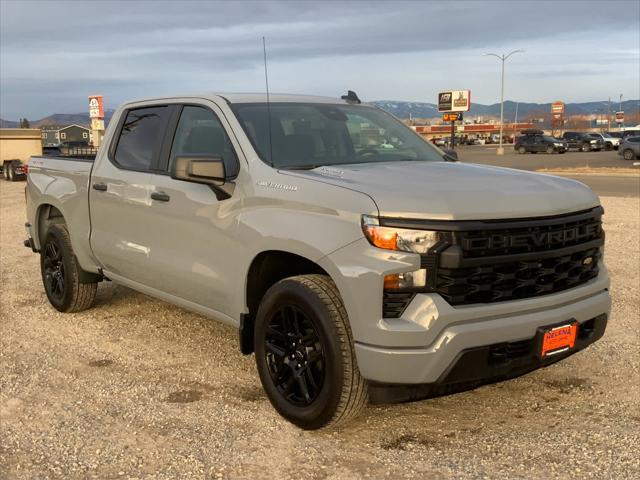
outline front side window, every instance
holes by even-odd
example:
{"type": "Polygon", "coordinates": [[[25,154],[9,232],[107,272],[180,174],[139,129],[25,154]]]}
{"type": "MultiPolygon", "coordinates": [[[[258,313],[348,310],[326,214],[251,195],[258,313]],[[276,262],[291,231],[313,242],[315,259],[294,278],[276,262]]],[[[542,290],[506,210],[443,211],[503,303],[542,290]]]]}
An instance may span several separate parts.
{"type": "Polygon", "coordinates": [[[185,106],[182,111],[173,142],[169,159],[170,170],[176,157],[187,155],[202,155],[212,157],[218,157],[223,159],[227,176],[234,177],[238,174],[238,163],[231,142],[217,116],[208,108],[193,106],[185,106]]]}
{"type": "Polygon", "coordinates": [[[169,108],[165,106],[157,107],[142,108],[128,111],[121,130],[114,157],[115,162],[120,166],[126,169],[144,171],[150,169],[154,159],[160,150],[167,120],[169,113],[169,108]]]}
{"type": "Polygon", "coordinates": [[[262,160],[278,168],[314,168],[318,166],[380,162],[409,161],[444,161],[440,152],[392,116],[376,108],[362,105],[285,103],[274,103],[267,107],[266,103],[254,104],[234,104],[232,109],[262,160]]]}

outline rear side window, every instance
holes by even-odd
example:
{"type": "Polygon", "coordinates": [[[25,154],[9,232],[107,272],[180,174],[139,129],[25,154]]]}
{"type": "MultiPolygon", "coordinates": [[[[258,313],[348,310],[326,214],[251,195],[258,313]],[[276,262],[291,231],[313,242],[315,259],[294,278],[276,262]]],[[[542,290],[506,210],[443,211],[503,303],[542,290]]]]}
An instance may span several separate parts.
{"type": "Polygon", "coordinates": [[[224,162],[227,176],[234,177],[239,173],[239,165],[230,140],[218,118],[212,111],[204,107],[190,106],[185,106],[182,111],[171,150],[169,162],[170,169],[176,157],[186,155],[199,155],[222,158],[224,162]]]}
{"type": "Polygon", "coordinates": [[[633,143],[640,143],[640,137],[630,137],[626,139],[628,140],[626,141],[633,143]]]}
{"type": "Polygon", "coordinates": [[[141,108],[128,111],[120,133],[114,157],[115,162],[122,168],[141,171],[150,170],[153,163],[161,148],[169,113],[169,108],[165,106],[159,107],[141,108]]]}

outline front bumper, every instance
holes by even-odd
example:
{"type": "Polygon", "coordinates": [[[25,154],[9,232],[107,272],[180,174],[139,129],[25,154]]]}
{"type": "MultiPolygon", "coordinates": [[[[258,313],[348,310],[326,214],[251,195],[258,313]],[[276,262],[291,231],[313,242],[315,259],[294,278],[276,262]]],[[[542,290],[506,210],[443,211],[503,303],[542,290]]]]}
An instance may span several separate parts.
{"type": "MultiPolygon", "coordinates": [[[[387,384],[425,384],[442,382],[444,377],[454,366],[458,357],[464,352],[470,349],[504,343],[509,343],[529,340],[535,337],[539,327],[575,320],[581,325],[597,317],[609,314],[611,301],[608,290],[604,289],[597,293],[570,303],[546,309],[540,308],[527,312],[498,315],[490,319],[480,319],[473,321],[451,321],[442,329],[429,346],[422,348],[393,348],[369,345],[356,342],[355,347],[358,365],[362,375],[370,381],[387,384]]],[[[527,300],[543,300],[543,296],[527,300]]],[[[465,306],[454,310],[465,310],[465,306]]]]}
{"type": "Polygon", "coordinates": [[[369,388],[370,402],[375,403],[393,403],[416,400],[455,393],[477,387],[481,385],[517,377],[559,361],[581,350],[602,337],[606,328],[608,318],[606,314],[602,314],[581,324],[574,349],[564,354],[542,359],[538,354],[540,332],[530,339],[517,342],[507,342],[467,349],[461,352],[447,370],[433,383],[414,385],[385,384],[370,382],[369,388]]]}

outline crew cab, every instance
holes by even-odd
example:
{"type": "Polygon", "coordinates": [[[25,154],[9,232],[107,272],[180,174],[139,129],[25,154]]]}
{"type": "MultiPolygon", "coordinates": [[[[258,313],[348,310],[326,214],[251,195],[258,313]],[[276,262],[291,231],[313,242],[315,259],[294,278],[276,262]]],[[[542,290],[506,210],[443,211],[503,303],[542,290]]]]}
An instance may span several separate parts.
{"type": "Polygon", "coordinates": [[[126,103],[116,111],[95,158],[32,157],[26,186],[27,202],[26,246],[39,253],[43,287],[52,306],[61,312],[77,312],[91,307],[100,281],[108,280],[227,323],[239,329],[239,350],[245,354],[254,353],[258,374],[269,399],[281,416],[309,430],[348,421],[368,404],[423,399],[514,377],[561,360],[597,341],[604,333],[610,311],[609,280],[603,258],[602,208],[597,196],[585,185],[569,179],[509,169],[458,163],[392,116],[350,93],[339,99],[296,95],[210,94],[158,98],[126,103]]]}
{"type": "Polygon", "coordinates": [[[594,138],[587,133],[573,132],[563,132],[562,140],[566,142],[569,150],[574,149],[585,152],[594,151],[601,151],[604,147],[604,142],[599,138],[594,138]]]}

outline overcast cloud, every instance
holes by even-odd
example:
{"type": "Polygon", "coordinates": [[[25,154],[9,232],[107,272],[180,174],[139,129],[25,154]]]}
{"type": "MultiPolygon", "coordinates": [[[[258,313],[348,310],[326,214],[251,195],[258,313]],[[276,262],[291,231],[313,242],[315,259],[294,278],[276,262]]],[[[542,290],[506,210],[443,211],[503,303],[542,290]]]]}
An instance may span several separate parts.
{"type": "Polygon", "coordinates": [[[156,1],[24,1],[0,0],[0,117],[13,120],[23,116],[34,119],[50,114],[85,111],[88,94],[103,93],[107,109],[131,98],[199,91],[264,91],[261,36],[267,37],[271,91],[338,96],[350,88],[367,100],[389,99],[434,102],[438,90],[470,88],[473,102],[494,103],[500,100],[500,66],[497,58],[481,56],[485,52],[501,53],[523,48],[526,52],[512,57],[507,64],[506,98],[528,102],[616,100],[621,92],[625,99],[640,99],[640,1],[617,1],[377,2],[371,1],[327,2],[261,1],[256,2],[156,1]]]}

